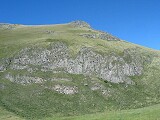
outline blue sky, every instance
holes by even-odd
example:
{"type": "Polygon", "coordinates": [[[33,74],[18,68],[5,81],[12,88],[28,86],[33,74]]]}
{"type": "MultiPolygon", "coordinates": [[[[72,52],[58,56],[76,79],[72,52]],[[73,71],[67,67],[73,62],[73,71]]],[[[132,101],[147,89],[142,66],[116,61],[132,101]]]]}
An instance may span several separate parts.
{"type": "Polygon", "coordinates": [[[83,20],[91,24],[93,28],[105,31],[110,33],[118,37],[127,41],[142,45],[148,47],[160,50],[160,0],[0,0],[0,22],[26,24],[49,24],[66,23],[75,20],[83,20]]]}

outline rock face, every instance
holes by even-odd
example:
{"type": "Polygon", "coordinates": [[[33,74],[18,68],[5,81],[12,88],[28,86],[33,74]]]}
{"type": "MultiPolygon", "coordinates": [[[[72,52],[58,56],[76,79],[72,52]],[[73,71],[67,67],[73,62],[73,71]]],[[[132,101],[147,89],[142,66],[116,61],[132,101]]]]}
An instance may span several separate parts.
{"type": "Polygon", "coordinates": [[[11,59],[0,59],[0,72],[1,72],[5,71],[10,64],[11,63],[11,59]]]}
{"type": "MultiPolygon", "coordinates": [[[[48,48],[26,48],[20,51],[18,55],[14,57],[10,65],[11,70],[12,69],[19,70],[26,69],[31,72],[32,68],[28,66],[34,66],[34,70],[38,69],[42,71],[52,71],[55,69],[60,68],[69,73],[76,74],[81,74],[91,76],[89,75],[94,75],[107,81],[109,81],[115,83],[119,83],[134,84],[134,83],[130,78],[129,76],[141,75],[143,71],[143,63],[144,61],[142,57],[137,53],[135,49],[125,49],[122,56],[112,53],[106,56],[103,56],[95,52],[91,49],[86,47],[82,48],[77,55],[78,56],[74,59],[69,55],[69,51],[67,46],[63,43],[59,42],[55,44],[51,44],[48,48]]],[[[27,83],[31,79],[27,77],[24,81],[24,83],[27,83]]],[[[13,76],[8,76],[8,79],[13,80],[13,76]]],[[[36,82],[37,80],[35,77],[32,82],[36,82]]],[[[14,81],[18,80],[14,77],[14,81]]],[[[23,76],[18,76],[19,79],[23,76]]],[[[39,80],[40,82],[43,80],[39,80]]]]}
{"type": "MultiPolygon", "coordinates": [[[[108,33],[101,31],[95,31],[98,33],[92,33],[88,34],[90,33],[81,34],[79,35],[87,38],[100,39],[112,41],[111,40],[117,41],[121,40],[119,38],[115,37],[108,33]]],[[[93,30],[89,24],[84,21],[76,20],[78,21],[74,21],[70,23],[70,25],[76,28],[88,28],[93,30]]]]}
{"type": "Polygon", "coordinates": [[[120,39],[111,35],[111,34],[105,32],[101,32],[98,36],[99,39],[108,40],[110,40],[119,41],[120,39]]]}
{"type": "Polygon", "coordinates": [[[104,33],[94,34],[83,34],[79,35],[87,38],[98,39],[99,39],[113,41],[111,40],[115,41],[119,41],[120,39],[111,35],[107,33],[103,32],[104,33]]]}
{"type": "Polygon", "coordinates": [[[70,95],[77,93],[78,93],[78,88],[75,86],[70,86],[60,85],[58,84],[53,87],[49,89],[59,92],[57,93],[66,94],[72,94],[70,95]]]}
{"type": "Polygon", "coordinates": [[[47,30],[42,33],[50,34],[54,34],[55,32],[51,30],[47,30]]]}
{"type": "Polygon", "coordinates": [[[86,27],[87,28],[91,28],[91,26],[87,23],[85,21],[77,20],[78,21],[74,21],[70,23],[73,27],[77,27],[81,28],[86,27]]]}
{"type": "Polygon", "coordinates": [[[36,77],[24,76],[23,74],[23,76],[18,74],[18,75],[15,76],[11,74],[8,74],[4,77],[7,79],[8,79],[12,82],[13,82],[24,85],[34,83],[42,83],[44,80],[42,78],[36,77]]]}
{"type": "Polygon", "coordinates": [[[0,23],[0,29],[7,30],[11,30],[17,27],[19,25],[15,24],[10,24],[4,23],[0,23]]]}
{"type": "Polygon", "coordinates": [[[135,60],[138,58],[131,59],[131,61],[129,62],[125,61],[123,57],[128,53],[124,52],[124,56],[120,57],[113,54],[104,57],[99,54],[98,54],[87,48],[83,48],[79,53],[79,54],[76,59],[72,60],[71,58],[68,62],[67,70],[69,73],[80,74],[92,75],[94,74],[103,79],[114,83],[121,83],[125,82],[129,84],[131,84],[133,83],[128,76],[131,76],[138,75],[142,74],[143,66],[142,68],[142,63],[143,62],[135,60]]]}

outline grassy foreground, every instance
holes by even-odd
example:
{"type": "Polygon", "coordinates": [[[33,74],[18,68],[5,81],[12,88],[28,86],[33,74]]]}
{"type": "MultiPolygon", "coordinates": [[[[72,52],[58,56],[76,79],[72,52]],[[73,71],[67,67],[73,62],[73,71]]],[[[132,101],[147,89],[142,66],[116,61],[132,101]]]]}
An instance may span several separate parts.
{"type": "Polygon", "coordinates": [[[0,108],[0,120],[23,120],[23,118],[21,118],[10,112],[9,112],[1,107],[0,108]]]}
{"type": "MultiPolygon", "coordinates": [[[[46,120],[160,120],[160,104],[156,105],[137,109],[126,110],[116,111],[108,111],[101,113],[89,114],[80,116],[64,117],[54,117],[44,119],[46,120]]],[[[1,108],[0,109],[0,120],[23,120],[23,118],[21,118],[12,113],[5,110],[1,108]]]]}
{"type": "Polygon", "coordinates": [[[115,111],[104,112],[102,113],[91,114],[80,116],[72,117],[56,118],[50,118],[45,120],[160,120],[160,104],[157,105],[136,109],[127,110],[115,111]]]}

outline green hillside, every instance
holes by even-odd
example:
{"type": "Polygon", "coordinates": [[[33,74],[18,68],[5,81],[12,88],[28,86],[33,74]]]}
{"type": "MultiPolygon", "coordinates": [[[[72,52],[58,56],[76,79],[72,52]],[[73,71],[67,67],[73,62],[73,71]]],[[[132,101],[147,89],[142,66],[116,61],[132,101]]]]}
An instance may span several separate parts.
{"type": "Polygon", "coordinates": [[[0,113],[0,119],[8,120],[13,119],[50,119],[79,120],[84,120],[91,119],[95,120],[112,119],[116,120],[124,119],[129,120],[148,119],[158,120],[160,116],[158,116],[160,99],[160,51],[158,51],[127,42],[116,37],[110,34],[92,29],[88,24],[82,21],[77,21],[66,24],[52,25],[42,25],[36,26],[32,25],[28,26],[26,25],[0,24],[0,105],[2,113],[0,113]]]}
{"type": "MultiPolygon", "coordinates": [[[[159,114],[160,112],[160,105],[155,105],[153,106],[147,107],[136,109],[127,110],[117,111],[108,111],[100,113],[92,114],[83,115],[79,116],[65,117],[52,117],[44,119],[46,120],[159,120],[160,116],[159,114]]],[[[23,118],[21,118],[16,115],[1,108],[0,119],[5,120],[23,120],[23,118]]]]}

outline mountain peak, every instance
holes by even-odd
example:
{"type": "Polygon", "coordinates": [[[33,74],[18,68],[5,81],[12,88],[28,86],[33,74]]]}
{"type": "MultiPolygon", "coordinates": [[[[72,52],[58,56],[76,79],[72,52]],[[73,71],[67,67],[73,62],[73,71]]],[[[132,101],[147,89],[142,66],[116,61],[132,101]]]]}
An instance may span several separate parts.
{"type": "Polygon", "coordinates": [[[87,28],[91,28],[91,26],[86,22],[81,20],[77,20],[70,23],[70,24],[74,26],[75,27],[80,27],[81,28],[86,27],[87,28]]]}

